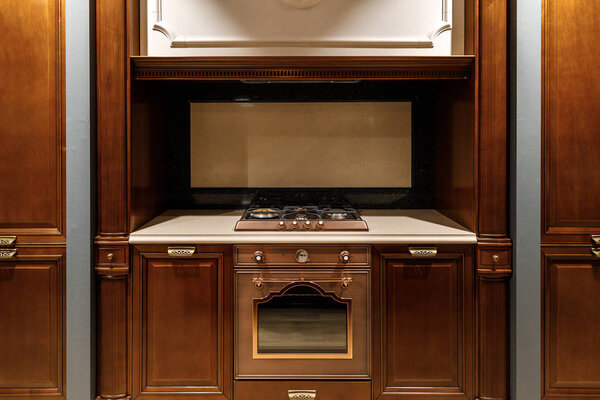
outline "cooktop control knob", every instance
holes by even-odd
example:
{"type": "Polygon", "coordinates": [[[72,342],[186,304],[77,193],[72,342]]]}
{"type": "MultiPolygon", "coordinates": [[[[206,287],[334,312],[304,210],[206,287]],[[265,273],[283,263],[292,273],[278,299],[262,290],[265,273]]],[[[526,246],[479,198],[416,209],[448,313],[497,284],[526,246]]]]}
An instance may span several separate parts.
{"type": "Polygon", "coordinates": [[[311,224],[312,223],[308,220],[307,219],[304,223],[304,228],[308,229],[309,227],[310,229],[311,224]]]}
{"type": "Polygon", "coordinates": [[[264,259],[264,255],[262,251],[256,251],[253,256],[254,261],[257,263],[261,263],[264,259]]]}
{"type": "Polygon", "coordinates": [[[344,263],[348,263],[350,259],[350,253],[347,251],[342,251],[339,256],[341,262],[344,263]]]}
{"type": "Polygon", "coordinates": [[[317,228],[322,229],[323,229],[324,225],[324,221],[318,221],[317,226],[317,228]]]}
{"type": "Polygon", "coordinates": [[[292,228],[297,229],[298,227],[299,226],[297,221],[292,221],[292,228]]]}
{"type": "Polygon", "coordinates": [[[285,223],[284,221],[280,221],[279,224],[278,223],[280,229],[285,229],[285,223]]]}

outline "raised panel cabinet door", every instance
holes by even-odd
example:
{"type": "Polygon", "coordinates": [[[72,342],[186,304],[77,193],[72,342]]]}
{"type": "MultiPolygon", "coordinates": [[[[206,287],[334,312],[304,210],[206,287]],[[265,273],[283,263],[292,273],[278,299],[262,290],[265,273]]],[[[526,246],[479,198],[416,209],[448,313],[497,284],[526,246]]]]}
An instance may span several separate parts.
{"type": "MultiPolygon", "coordinates": [[[[544,54],[543,58],[544,84],[544,192],[544,228],[550,242],[554,235],[580,235],[600,232],[600,209],[598,202],[600,191],[600,154],[598,150],[598,128],[600,124],[600,96],[600,75],[598,68],[600,53],[595,35],[584,34],[597,28],[600,11],[600,2],[580,0],[544,0],[544,54]]],[[[589,238],[581,238],[587,242],[589,238]]]]}
{"type": "Polygon", "coordinates": [[[63,398],[64,359],[62,350],[64,346],[64,277],[63,250],[39,249],[24,249],[18,248],[18,255],[9,261],[0,261],[0,399],[8,399],[63,398]]]}
{"type": "Polygon", "coordinates": [[[440,253],[432,258],[412,257],[408,254],[383,254],[380,259],[381,277],[381,346],[380,375],[381,398],[400,399],[471,399],[473,391],[472,385],[473,293],[473,269],[471,251],[463,253],[440,253]]]}
{"type": "Polygon", "coordinates": [[[544,390],[545,398],[550,398],[595,399],[600,399],[600,259],[592,255],[589,247],[543,248],[544,288],[544,316],[544,390]]]}
{"type": "MultiPolygon", "coordinates": [[[[47,238],[35,242],[50,242],[49,235],[59,241],[64,234],[64,117],[63,16],[63,0],[34,1],[30,0],[10,0],[2,2],[0,9],[0,24],[2,31],[0,38],[0,59],[2,63],[0,78],[0,146],[2,153],[0,160],[0,176],[2,180],[0,187],[0,234],[41,235],[47,238]]],[[[27,242],[26,238],[18,238],[21,243],[27,242]]]]}
{"type": "Polygon", "coordinates": [[[171,398],[174,393],[183,394],[190,399],[209,397],[226,399],[231,382],[225,382],[226,363],[230,367],[230,360],[225,355],[225,348],[230,349],[230,343],[225,344],[225,332],[229,330],[230,301],[225,300],[225,292],[229,297],[230,273],[231,267],[224,269],[224,253],[199,253],[192,257],[172,258],[159,254],[138,253],[137,249],[134,253],[133,286],[134,330],[133,346],[134,380],[133,394],[138,398],[171,398]]]}

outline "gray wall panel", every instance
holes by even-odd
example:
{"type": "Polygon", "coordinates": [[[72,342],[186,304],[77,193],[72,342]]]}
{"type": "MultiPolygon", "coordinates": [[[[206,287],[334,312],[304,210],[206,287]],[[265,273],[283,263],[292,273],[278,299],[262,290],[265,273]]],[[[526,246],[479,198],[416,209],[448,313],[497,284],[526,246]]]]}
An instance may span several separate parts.
{"type": "Polygon", "coordinates": [[[541,200],[540,196],[541,182],[541,0],[511,0],[511,129],[511,232],[514,243],[514,276],[511,283],[511,399],[516,400],[536,400],[541,398],[541,348],[540,339],[541,331],[540,230],[541,200]]]}
{"type": "Polygon", "coordinates": [[[66,338],[67,363],[66,380],[66,392],[68,400],[85,400],[93,398],[94,379],[93,374],[92,310],[91,235],[91,197],[90,82],[90,45],[89,2],[81,0],[66,0],[65,8],[66,12],[65,28],[66,38],[66,158],[67,222],[67,270],[66,299],[67,315],[66,338]]]}

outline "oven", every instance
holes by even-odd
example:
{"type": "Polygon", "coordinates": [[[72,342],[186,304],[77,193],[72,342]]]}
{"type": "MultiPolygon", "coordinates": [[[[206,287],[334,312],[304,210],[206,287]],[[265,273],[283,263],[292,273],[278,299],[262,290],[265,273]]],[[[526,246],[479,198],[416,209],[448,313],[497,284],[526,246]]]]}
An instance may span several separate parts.
{"type": "Polygon", "coordinates": [[[286,245],[254,246],[235,246],[235,352],[235,379],[369,379],[371,361],[370,246],[301,245],[295,246],[286,245]]]}

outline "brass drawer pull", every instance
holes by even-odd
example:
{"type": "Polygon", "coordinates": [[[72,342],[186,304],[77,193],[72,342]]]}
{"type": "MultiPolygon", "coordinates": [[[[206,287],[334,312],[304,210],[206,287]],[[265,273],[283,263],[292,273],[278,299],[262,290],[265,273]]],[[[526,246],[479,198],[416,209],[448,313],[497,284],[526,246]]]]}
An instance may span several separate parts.
{"type": "Polygon", "coordinates": [[[194,255],[195,251],[195,247],[169,247],[168,250],[168,255],[172,257],[190,257],[194,255]]]}
{"type": "Polygon", "coordinates": [[[16,240],[16,236],[0,236],[0,247],[9,247],[14,245],[16,240]]]}
{"type": "Polygon", "coordinates": [[[593,242],[595,246],[600,246],[600,235],[593,235],[591,236],[592,242],[593,242]]]}
{"type": "Polygon", "coordinates": [[[600,248],[592,248],[591,250],[593,254],[594,255],[599,258],[600,258],[600,248]]]}
{"type": "Polygon", "coordinates": [[[315,283],[328,283],[341,282],[341,287],[345,288],[349,287],[353,279],[350,277],[341,277],[343,278],[319,279],[307,279],[303,278],[289,279],[276,279],[254,278],[252,279],[252,283],[259,289],[263,287],[265,283],[300,283],[304,282],[315,283]]]}
{"type": "Polygon", "coordinates": [[[435,257],[437,254],[437,248],[433,247],[413,247],[409,248],[409,250],[410,254],[414,257],[424,257],[422,258],[431,257],[435,257]]]}
{"type": "Polygon", "coordinates": [[[17,249],[0,249],[0,259],[4,260],[11,259],[17,254],[17,249]]]}
{"type": "Polygon", "coordinates": [[[288,390],[288,395],[290,400],[314,400],[316,397],[316,390],[288,390]]]}

